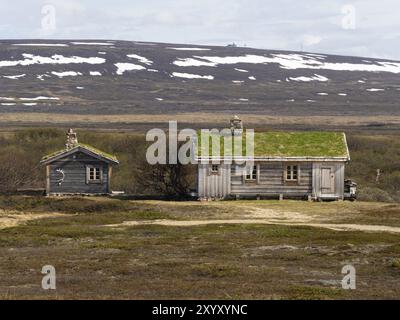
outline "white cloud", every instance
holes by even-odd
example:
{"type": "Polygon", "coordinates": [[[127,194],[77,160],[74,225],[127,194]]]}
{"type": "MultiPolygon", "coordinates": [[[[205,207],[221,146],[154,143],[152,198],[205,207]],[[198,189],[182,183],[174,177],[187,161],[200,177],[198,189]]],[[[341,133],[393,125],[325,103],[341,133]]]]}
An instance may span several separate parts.
{"type": "Polygon", "coordinates": [[[312,46],[318,44],[322,41],[322,38],[320,36],[312,35],[305,35],[303,38],[304,45],[308,46],[312,46]]]}
{"type": "Polygon", "coordinates": [[[283,0],[279,1],[265,0],[222,0],[218,1],[210,0],[195,1],[179,0],[155,0],[139,1],[115,0],[111,2],[103,0],[70,1],[56,0],[49,1],[45,0],[21,0],[2,3],[2,19],[0,23],[0,39],[18,38],[25,39],[30,38],[109,39],[131,40],[191,44],[203,44],[224,45],[233,41],[242,45],[268,49],[297,50],[304,46],[315,52],[339,54],[351,54],[387,58],[400,58],[400,20],[398,16],[400,5],[399,0],[382,0],[378,2],[374,0],[317,0],[301,1],[283,0]],[[53,4],[56,9],[57,29],[50,33],[41,30],[41,6],[49,3],[53,4]],[[352,3],[356,11],[356,28],[348,31],[342,27],[343,14],[341,10],[343,5],[352,3]]]}

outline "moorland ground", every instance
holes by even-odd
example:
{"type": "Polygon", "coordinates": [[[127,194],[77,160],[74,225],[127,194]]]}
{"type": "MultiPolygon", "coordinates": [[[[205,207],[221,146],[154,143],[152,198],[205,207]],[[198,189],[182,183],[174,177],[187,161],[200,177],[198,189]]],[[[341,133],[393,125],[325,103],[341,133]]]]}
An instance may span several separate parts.
{"type": "Polygon", "coordinates": [[[369,202],[343,202],[313,203],[298,201],[171,202],[151,201],[134,201],[105,198],[57,198],[2,196],[0,201],[0,296],[4,299],[87,299],[91,298],[108,299],[130,298],[139,299],[354,299],[400,298],[400,205],[369,202]],[[41,267],[50,264],[57,269],[57,289],[53,291],[41,290],[41,267]],[[352,264],[357,270],[357,290],[342,290],[342,266],[352,264]],[[367,226],[379,227],[374,231],[363,230],[367,226]]]}
{"type": "MultiPolygon", "coordinates": [[[[400,169],[398,164],[400,145],[398,131],[384,127],[339,127],[333,128],[346,131],[352,159],[346,170],[346,177],[358,181],[358,191],[361,201],[353,202],[312,203],[299,201],[168,202],[154,201],[134,201],[105,198],[55,198],[12,196],[0,196],[0,297],[4,299],[73,299],[105,298],[168,299],[202,298],[229,299],[309,299],[400,298],[400,242],[399,238],[400,220],[400,169]],[[41,289],[41,268],[48,264],[56,266],[57,275],[57,291],[45,291],[41,289]],[[341,268],[347,264],[355,265],[357,272],[357,289],[349,291],[341,289],[341,268]],[[376,181],[376,169],[381,169],[380,180],[376,181]]],[[[42,156],[63,147],[65,138],[64,129],[4,129],[0,135],[0,192],[12,194],[19,188],[44,186],[45,171],[37,164],[42,156]]],[[[150,192],[140,185],[136,174],[146,147],[143,133],[119,129],[111,130],[100,126],[95,130],[78,130],[80,140],[117,156],[122,164],[114,171],[112,189],[134,193],[150,192]]],[[[323,130],[320,124],[305,129],[323,130]]]]}

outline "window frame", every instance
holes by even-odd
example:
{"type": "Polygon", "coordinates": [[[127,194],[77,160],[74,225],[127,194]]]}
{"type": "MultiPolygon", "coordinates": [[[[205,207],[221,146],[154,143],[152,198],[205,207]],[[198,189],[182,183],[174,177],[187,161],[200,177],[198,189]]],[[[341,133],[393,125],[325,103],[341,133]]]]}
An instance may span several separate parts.
{"type": "Polygon", "coordinates": [[[245,181],[250,182],[257,182],[258,180],[258,165],[254,164],[253,166],[246,166],[245,175],[245,181]]]}
{"type": "Polygon", "coordinates": [[[211,164],[210,169],[210,173],[214,175],[218,175],[220,171],[220,165],[216,164],[211,164]]]}
{"type": "Polygon", "coordinates": [[[103,184],[103,167],[98,165],[87,165],[86,168],[86,183],[89,184],[103,184]],[[92,177],[93,175],[94,179],[92,179],[92,177]],[[98,172],[98,176],[97,178],[97,174],[98,172]],[[94,173],[93,171],[94,169],[94,173]]]}
{"type": "Polygon", "coordinates": [[[297,182],[299,181],[300,173],[300,168],[299,164],[286,164],[284,172],[285,181],[290,182],[297,182]]]}

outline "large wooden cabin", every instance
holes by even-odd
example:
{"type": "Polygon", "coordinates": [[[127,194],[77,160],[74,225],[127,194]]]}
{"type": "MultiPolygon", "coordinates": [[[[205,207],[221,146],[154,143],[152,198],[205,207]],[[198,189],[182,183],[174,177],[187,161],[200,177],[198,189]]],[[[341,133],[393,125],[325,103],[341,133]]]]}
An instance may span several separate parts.
{"type": "MultiPolygon", "coordinates": [[[[344,199],[345,166],[350,160],[345,134],[336,132],[254,132],[254,158],[251,163],[242,163],[238,164],[222,155],[218,157],[208,155],[204,156],[201,151],[200,142],[195,153],[198,164],[197,190],[199,199],[252,198],[304,198],[316,200],[340,200],[344,199]]],[[[245,134],[240,119],[236,118],[231,123],[232,136],[245,134]]]]}

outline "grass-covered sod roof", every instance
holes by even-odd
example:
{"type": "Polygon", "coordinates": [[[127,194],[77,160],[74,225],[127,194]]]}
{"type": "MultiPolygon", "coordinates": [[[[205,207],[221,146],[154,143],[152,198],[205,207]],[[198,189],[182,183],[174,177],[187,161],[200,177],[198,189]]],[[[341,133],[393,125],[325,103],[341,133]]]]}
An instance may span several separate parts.
{"type": "MultiPolygon", "coordinates": [[[[345,134],[337,132],[254,132],[254,157],[306,157],[349,158],[345,134]]],[[[203,139],[208,137],[209,141],[209,152],[207,155],[207,145],[201,143],[202,137],[200,132],[198,132],[196,155],[200,157],[209,156],[219,156],[212,152],[212,139],[219,139],[220,143],[220,155],[224,157],[224,135],[208,133],[203,136],[203,139]]],[[[243,132],[242,139],[242,154],[235,153],[236,156],[248,156],[246,153],[246,131],[243,132]]],[[[232,150],[228,146],[229,153],[232,154],[232,150]]]]}
{"type": "MultiPolygon", "coordinates": [[[[75,147],[71,149],[72,150],[76,149],[80,147],[85,149],[102,157],[109,159],[113,161],[118,162],[118,160],[115,156],[105,152],[86,144],[80,143],[75,146],[75,147]]],[[[62,149],[47,155],[42,158],[42,162],[67,152],[70,151],[70,150],[62,149]]]]}

